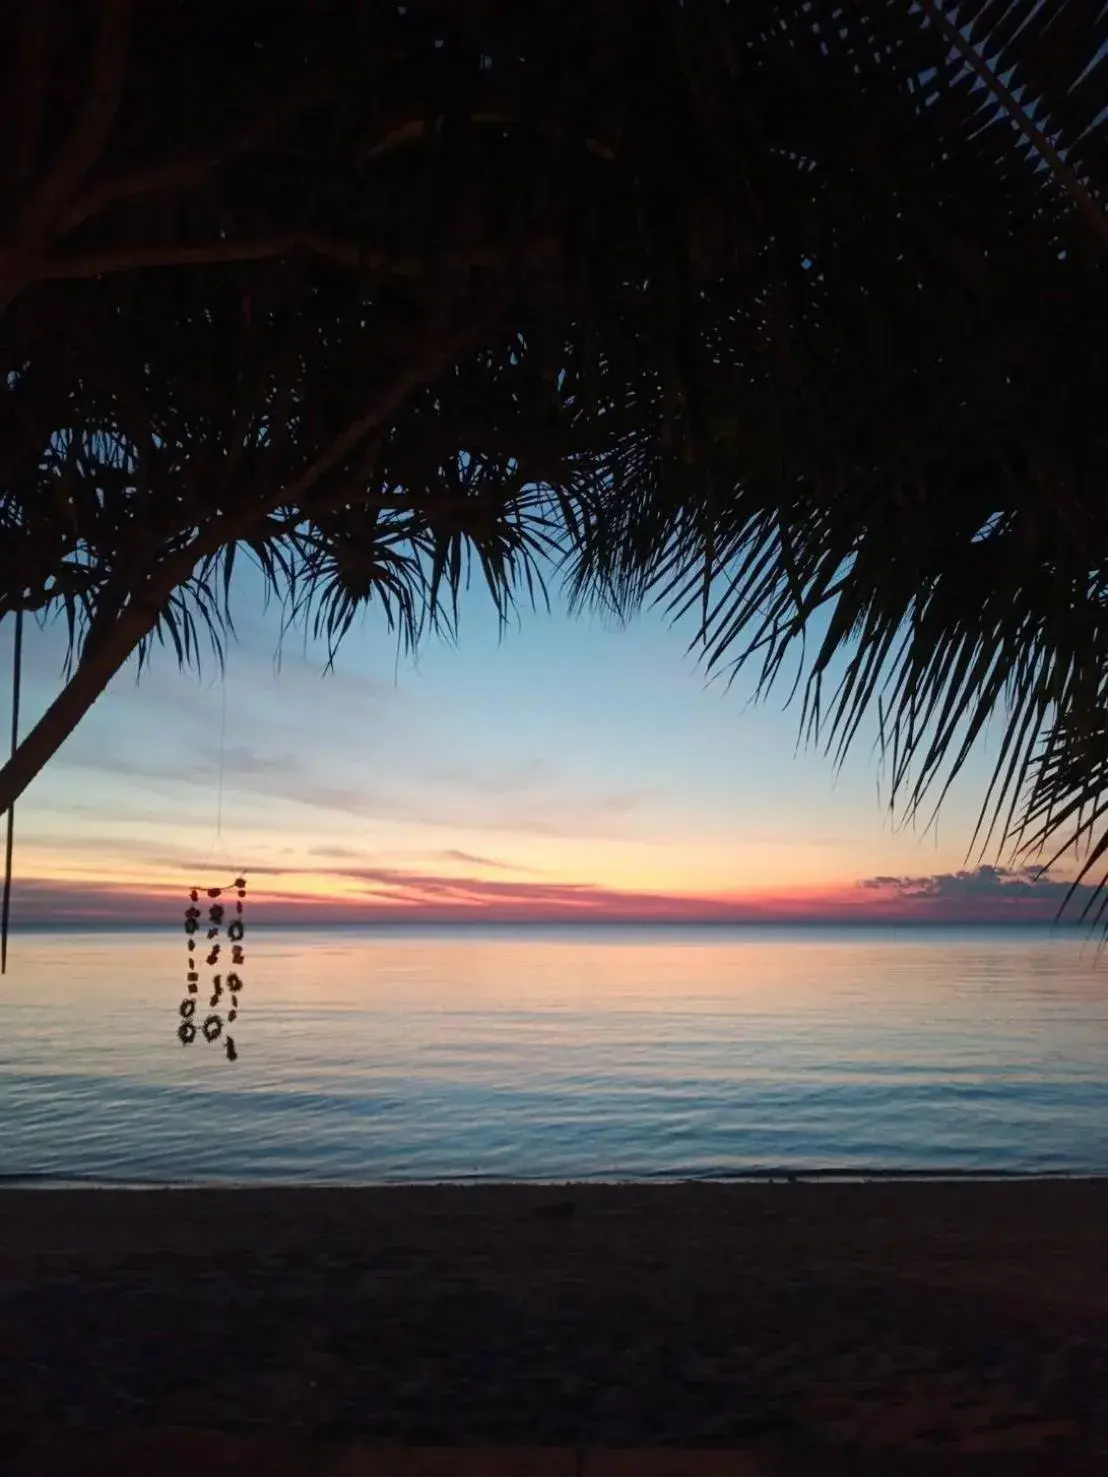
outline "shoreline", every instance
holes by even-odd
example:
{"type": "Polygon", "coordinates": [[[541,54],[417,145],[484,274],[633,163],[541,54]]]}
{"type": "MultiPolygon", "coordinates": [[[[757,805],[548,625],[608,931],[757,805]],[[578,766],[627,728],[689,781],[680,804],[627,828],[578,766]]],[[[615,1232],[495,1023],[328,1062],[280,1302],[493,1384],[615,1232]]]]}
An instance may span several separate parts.
{"type": "Polygon", "coordinates": [[[740,1174],[695,1176],[661,1173],[649,1177],[631,1178],[614,1177],[502,1179],[477,1175],[438,1178],[270,1180],[258,1179],[108,1179],[49,1173],[0,1175],[0,1195],[10,1192],[68,1191],[133,1192],[186,1191],[192,1192],[279,1191],[306,1193],[316,1190],[371,1191],[474,1188],[501,1189],[646,1189],[652,1187],[740,1186],[802,1184],[866,1185],[871,1184],[999,1184],[1108,1183],[1108,1170],[930,1169],[899,1169],[830,1167],[798,1170],[777,1169],[757,1170],[740,1174]]]}
{"type": "Polygon", "coordinates": [[[253,1193],[289,1193],[295,1195],[335,1192],[399,1192],[403,1190],[560,1190],[566,1194],[581,1190],[693,1189],[702,1186],[743,1189],[747,1186],[781,1186],[954,1185],[1108,1185],[1108,1173],[1039,1173],[1000,1169],[990,1173],[917,1170],[884,1170],[855,1173],[817,1170],[796,1174],[751,1174],[747,1176],[671,1179],[661,1175],[648,1180],[499,1180],[487,1179],[399,1180],[116,1180],[15,1176],[0,1180],[0,1196],[9,1195],[169,1195],[249,1195],[253,1193]]]}
{"type": "Polygon", "coordinates": [[[16,1444],[48,1424],[78,1435],[170,1425],[320,1441],[616,1446],[785,1446],[1108,1452],[1108,1179],[923,1180],[885,1177],[868,1181],[492,1184],[217,1188],[0,1190],[0,1433],[16,1444]]]}

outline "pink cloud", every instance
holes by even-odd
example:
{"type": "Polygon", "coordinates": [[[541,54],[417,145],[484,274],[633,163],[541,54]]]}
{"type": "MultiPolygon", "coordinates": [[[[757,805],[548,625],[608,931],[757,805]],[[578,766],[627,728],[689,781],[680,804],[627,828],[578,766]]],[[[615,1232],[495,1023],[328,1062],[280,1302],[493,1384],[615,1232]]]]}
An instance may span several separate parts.
{"type": "MultiPolygon", "coordinates": [[[[556,882],[530,878],[494,878],[465,871],[426,872],[402,867],[341,866],[315,872],[321,891],[305,892],[301,872],[273,865],[249,869],[251,914],[255,921],[308,923],[506,921],[529,922],[585,921],[754,923],[903,921],[960,922],[1054,921],[1069,884],[1056,878],[992,867],[923,876],[877,876],[838,886],[761,895],[738,892],[697,895],[663,891],[630,891],[588,882],[556,882]]],[[[109,882],[73,882],[31,877],[17,882],[12,902],[16,925],[153,923],[173,919],[186,903],[188,882],[133,888],[109,882]]]]}
{"type": "Polygon", "coordinates": [[[1090,888],[1083,886],[1073,889],[1070,881],[1034,867],[1012,868],[982,864],[975,868],[943,873],[902,876],[877,876],[861,880],[857,885],[862,907],[878,907],[882,916],[957,922],[1053,921],[1065,906],[1067,917],[1077,918],[1093,894],[1090,888]]]}

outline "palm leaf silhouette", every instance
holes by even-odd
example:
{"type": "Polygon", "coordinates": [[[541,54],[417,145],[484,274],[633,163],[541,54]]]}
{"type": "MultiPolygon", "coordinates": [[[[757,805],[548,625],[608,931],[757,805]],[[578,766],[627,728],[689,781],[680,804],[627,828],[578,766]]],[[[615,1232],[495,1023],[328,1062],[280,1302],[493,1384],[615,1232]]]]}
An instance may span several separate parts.
{"type": "Polygon", "coordinates": [[[799,669],[802,732],[840,758],[876,712],[897,799],[910,812],[937,803],[992,720],[1003,736],[977,839],[1048,860],[1076,844],[1100,859],[1106,440],[1108,17],[1092,0],[893,0],[852,8],[825,0],[469,2],[372,6],[341,0],[275,6],[244,0],[229,28],[211,3],[77,0],[52,30],[42,0],[23,0],[0,13],[0,53],[10,71],[10,149],[0,270],[0,619],[21,610],[67,623],[72,666],[59,698],[0,773],[0,807],[11,807],[127,657],[161,639],[187,664],[228,635],[235,561],[256,560],[270,594],[333,647],[368,601],[406,642],[454,629],[461,588],[480,579],[503,616],[563,580],[575,600],[627,615],[646,600],[693,621],[708,669],[755,661],[763,691],[799,669]]]}

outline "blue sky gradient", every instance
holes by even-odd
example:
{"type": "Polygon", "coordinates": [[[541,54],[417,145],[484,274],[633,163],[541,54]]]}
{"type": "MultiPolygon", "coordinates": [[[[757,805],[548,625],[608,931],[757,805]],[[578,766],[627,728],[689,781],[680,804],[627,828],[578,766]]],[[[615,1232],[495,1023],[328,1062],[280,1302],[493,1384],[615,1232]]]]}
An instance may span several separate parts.
{"type": "MultiPolygon", "coordinates": [[[[403,655],[372,606],[346,639],[330,672],[323,647],[300,631],[282,633],[280,611],[263,609],[257,576],[244,571],[234,598],[238,640],[230,646],[224,680],[210,657],[200,674],[178,672],[172,652],[157,650],[140,680],[126,668],[18,807],[16,917],[50,919],[151,910],[214,871],[245,868],[273,910],[309,917],[471,916],[797,917],[927,915],[1008,917],[1015,907],[1049,918],[1057,906],[1059,883],[965,870],[967,848],[988,773],[988,750],[974,756],[932,832],[893,824],[881,789],[874,728],[863,732],[842,771],[812,747],[797,749],[799,706],[783,711],[787,683],[761,705],[753,702],[754,672],[708,681],[683,631],[649,610],[622,630],[596,616],[571,616],[561,598],[501,630],[488,595],[475,589],[463,599],[458,643],[430,638],[415,656],[403,655]],[[956,879],[936,892],[908,879],[956,879]]],[[[62,631],[32,629],[27,642],[24,716],[30,724],[57,690],[65,648],[62,631]]],[[[0,628],[0,670],[10,670],[10,629],[0,628]]]]}

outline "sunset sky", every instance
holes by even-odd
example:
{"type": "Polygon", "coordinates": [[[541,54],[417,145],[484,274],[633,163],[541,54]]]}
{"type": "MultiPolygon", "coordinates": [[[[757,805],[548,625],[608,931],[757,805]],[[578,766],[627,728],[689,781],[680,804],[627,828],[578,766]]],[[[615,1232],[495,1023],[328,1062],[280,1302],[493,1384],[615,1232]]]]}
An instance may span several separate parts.
{"type": "MultiPolygon", "coordinates": [[[[240,640],[230,649],[225,690],[212,660],[200,677],[178,673],[171,653],[159,651],[137,685],[133,667],[122,674],[18,808],[14,921],[164,917],[192,882],[223,881],[241,867],[267,917],[296,919],[611,918],[766,919],[1053,917],[1064,884],[965,868],[972,824],[989,766],[979,754],[949,801],[937,832],[898,828],[889,820],[870,734],[862,737],[843,772],[818,752],[796,750],[798,712],[781,710],[787,686],[760,706],[751,705],[751,679],[709,683],[686,648],[688,633],[649,613],[622,630],[565,611],[528,613],[502,636],[483,591],[466,598],[457,648],[431,639],[415,659],[400,657],[381,617],[371,611],[342,647],[334,672],[324,674],[325,653],[294,631],[280,646],[280,617],[245,580],[235,607],[240,640]],[[222,828],[217,830],[220,767],[223,772],[222,828]]],[[[27,642],[24,729],[57,689],[64,648],[61,632],[32,629],[27,642]]],[[[10,672],[10,622],[0,632],[0,671],[10,672]]]]}

